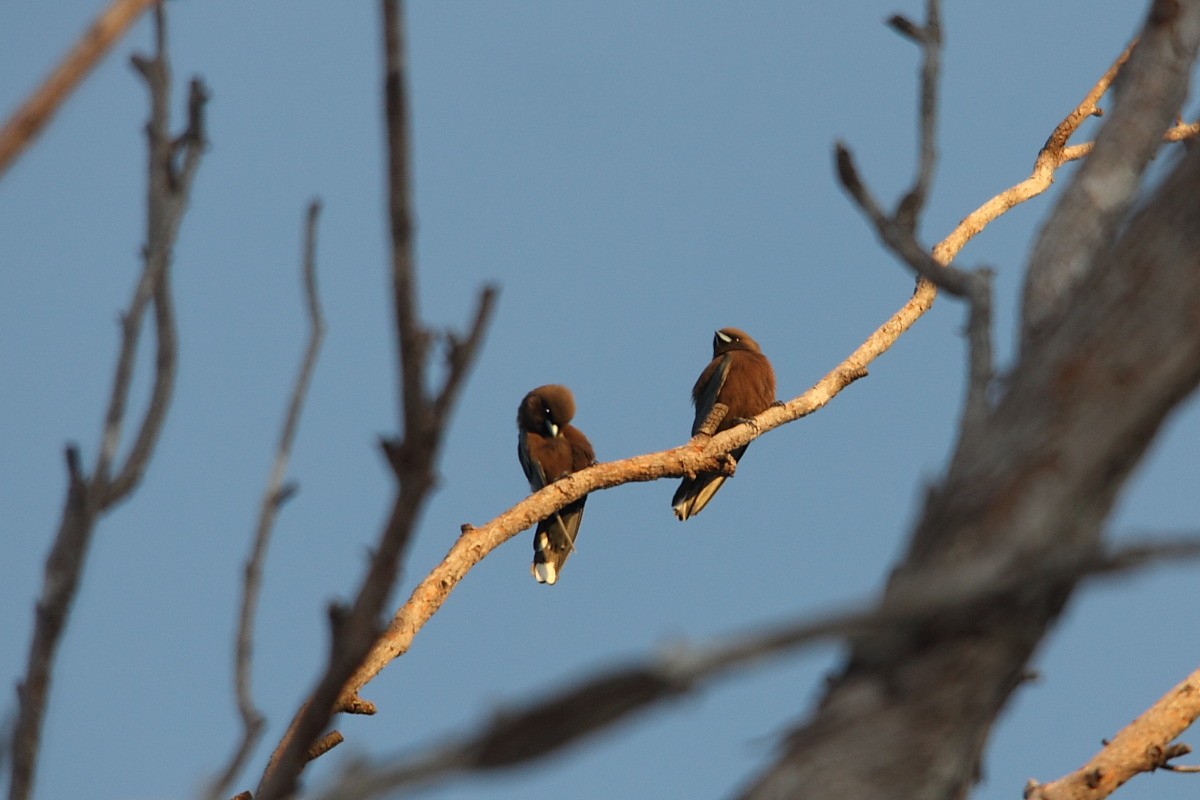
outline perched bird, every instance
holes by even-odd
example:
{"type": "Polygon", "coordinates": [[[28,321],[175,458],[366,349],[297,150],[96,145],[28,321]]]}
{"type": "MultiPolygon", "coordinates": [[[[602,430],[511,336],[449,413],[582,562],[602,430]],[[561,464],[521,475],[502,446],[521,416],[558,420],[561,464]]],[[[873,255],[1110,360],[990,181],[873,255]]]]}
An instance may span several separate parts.
{"type": "MultiPolygon", "coordinates": [[[[558,479],[595,463],[593,447],[581,431],[569,424],[575,413],[574,397],[566,386],[551,384],[532,389],[523,399],[518,410],[518,455],[531,489],[536,491],[558,479]]],[[[530,569],[533,576],[539,583],[554,584],[567,558],[573,550],[586,500],[585,495],[539,523],[534,536],[534,558],[530,569]]]]}
{"type": "MultiPolygon", "coordinates": [[[[775,376],[771,365],[755,340],[737,328],[724,328],[715,332],[713,340],[713,359],[702,372],[692,391],[695,415],[692,431],[693,436],[703,431],[711,435],[735,426],[744,420],[756,416],[775,402],[775,376]],[[727,408],[714,429],[705,431],[706,421],[711,428],[714,405],[722,404],[727,408]]],[[[694,478],[684,478],[671,500],[677,519],[683,521],[700,512],[724,483],[726,477],[716,472],[698,472],[694,478]]],[[[743,446],[730,453],[735,462],[741,458],[747,446],[743,446]]]]}

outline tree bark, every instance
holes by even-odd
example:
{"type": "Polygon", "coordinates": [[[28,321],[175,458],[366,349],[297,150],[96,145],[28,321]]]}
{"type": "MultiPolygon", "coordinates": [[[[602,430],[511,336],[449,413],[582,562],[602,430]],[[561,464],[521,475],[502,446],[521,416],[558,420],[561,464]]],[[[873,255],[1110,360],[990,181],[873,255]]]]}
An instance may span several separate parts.
{"type": "MultiPolygon", "coordinates": [[[[1111,247],[1098,254],[1055,311],[1055,319],[1023,352],[1001,400],[970,437],[964,432],[945,480],[929,494],[904,562],[893,572],[881,607],[903,602],[932,573],[966,565],[1005,575],[1047,558],[1093,554],[1118,493],[1168,415],[1200,383],[1200,149],[1182,157],[1111,247]]],[[[964,796],[972,785],[991,724],[1022,678],[1027,661],[1067,601],[1077,579],[1030,582],[1026,591],[972,620],[943,621],[855,640],[846,669],[831,685],[812,719],[789,736],[778,761],[743,792],[745,798],[842,797],[956,798],[964,796]]],[[[1173,26],[1166,45],[1195,58],[1200,3],[1156,3],[1147,27],[1173,26]]]]}

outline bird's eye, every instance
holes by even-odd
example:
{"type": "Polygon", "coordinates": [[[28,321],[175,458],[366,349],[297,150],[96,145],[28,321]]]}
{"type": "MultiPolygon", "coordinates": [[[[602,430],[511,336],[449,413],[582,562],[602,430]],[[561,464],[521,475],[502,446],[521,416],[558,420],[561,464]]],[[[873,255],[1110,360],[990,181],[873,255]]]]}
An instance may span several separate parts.
{"type": "Polygon", "coordinates": [[[552,419],[552,412],[548,406],[543,408],[544,416],[548,419],[552,419]]]}

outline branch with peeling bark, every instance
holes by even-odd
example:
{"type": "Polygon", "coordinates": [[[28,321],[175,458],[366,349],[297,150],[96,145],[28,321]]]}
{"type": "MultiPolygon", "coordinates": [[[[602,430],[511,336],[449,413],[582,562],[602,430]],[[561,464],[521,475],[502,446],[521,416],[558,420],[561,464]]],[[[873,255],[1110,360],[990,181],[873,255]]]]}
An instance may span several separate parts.
{"type": "Polygon", "coordinates": [[[166,55],[164,13],[160,5],[156,10],[156,52],[152,58],[135,57],[134,64],[147,83],[151,101],[150,119],[146,128],[148,144],[147,230],[142,269],[128,309],[121,317],[121,341],[96,461],[90,475],[85,474],[78,446],[71,445],[65,450],[69,482],[59,528],[46,561],[43,583],[25,675],[18,688],[18,713],[11,741],[12,760],[9,800],[23,800],[31,796],[38,758],[43,716],[48,698],[54,662],[75,596],[95,527],[102,515],[135,491],[149,463],[169,409],[176,368],[176,333],[170,286],[170,267],[175,239],[205,144],[204,109],[207,94],[198,79],[191,82],[187,125],[182,135],[172,138],[169,128],[170,73],[166,55]],[[153,306],[156,353],[149,401],[124,459],[118,458],[144,319],[149,305],[153,306]]]}

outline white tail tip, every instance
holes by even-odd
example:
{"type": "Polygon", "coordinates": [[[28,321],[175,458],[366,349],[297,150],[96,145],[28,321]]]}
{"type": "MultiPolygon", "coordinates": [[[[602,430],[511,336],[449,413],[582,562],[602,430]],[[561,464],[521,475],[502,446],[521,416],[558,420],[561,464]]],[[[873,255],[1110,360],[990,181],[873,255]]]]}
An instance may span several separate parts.
{"type": "Polygon", "coordinates": [[[546,562],[535,562],[531,566],[531,573],[535,579],[540,583],[552,585],[556,582],[558,577],[556,568],[553,564],[546,562]]]}

